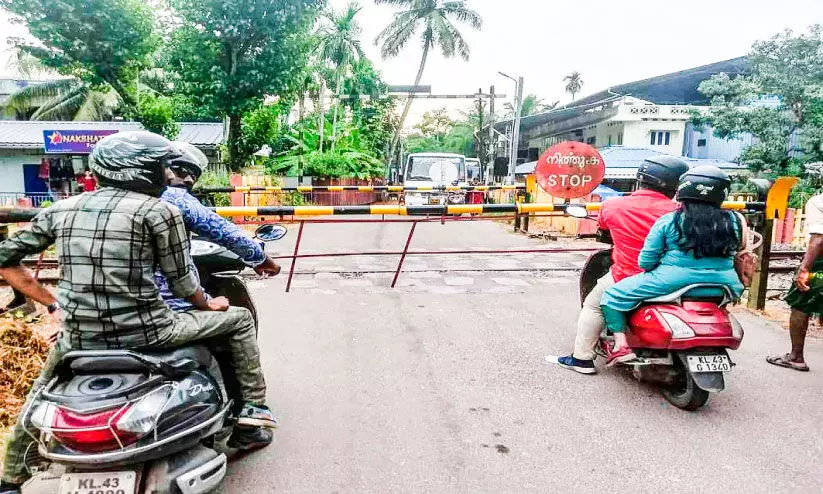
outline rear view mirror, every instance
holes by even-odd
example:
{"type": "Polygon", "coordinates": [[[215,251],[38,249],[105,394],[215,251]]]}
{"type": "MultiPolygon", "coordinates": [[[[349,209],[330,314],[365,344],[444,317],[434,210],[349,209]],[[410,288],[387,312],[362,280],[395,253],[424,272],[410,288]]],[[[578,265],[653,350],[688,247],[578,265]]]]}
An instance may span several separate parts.
{"type": "Polygon", "coordinates": [[[587,210],[584,206],[576,205],[568,205],[565,209],[565,213],[569,216],[581,219],[587,218],[588,214],[587,210]]]}
{"type": "Polygon", "coordinates": [[[255,237],[264,241],[272,241],[282,239],[287,233],[287,228],[281,225],[269,224],[264,224],[257,228],[255,232],[255,237]]]}

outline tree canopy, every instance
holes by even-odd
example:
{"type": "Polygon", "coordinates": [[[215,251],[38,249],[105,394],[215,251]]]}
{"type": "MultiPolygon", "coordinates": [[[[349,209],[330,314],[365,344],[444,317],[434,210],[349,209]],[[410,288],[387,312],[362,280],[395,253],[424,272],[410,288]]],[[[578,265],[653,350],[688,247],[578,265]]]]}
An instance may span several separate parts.
{"type": "Polygon", "coordinates": [[[108,85],[115,91],[130,110],[137,110],[136,90],[137,76],[141,70],[151,66],[151,56],[161,42],[154,30],[154,19],[150,6],[139,0],[87,0],[83,2],[74,2],[62,0],[0,0],[0,6],[10,12],[20,21],[26,24],[29,31],[40,43],[31,43],[24,40],[15,40],[21,50],[34,56],[45,66],[52,68],[65,75],[70,75],[94,86],[108,85]]]}
{"type": "Polygon", "coordinates": [[[710,124],[719,138],[732,138],[747,134],[754,137],[754,143],[743,150],[740,160],[756,172],[802,174],[802,163],[823,160],[823,54],[823,25],[812,26],[807,34],[796,35],[790,31],[783,32],[766,41],[755,43],[749,56],[752,74],[734,76],[719,74],[700,84],[699,90],[711,100],[709,112],[695,115],[694,122],[699,125],[710,124]]]}
{"type": "Polygon", "coordinates": [[[166,58],[170,70],[176,74],[175,87],[199,106],[211,109],[214,113],[227,116],[230,122],[228,139],[229,164],[234,168],[244,165],[245,157],[239,148],[243,114],[259,106],[267,95],[296,99],[296,94],[310,48],[309,38],[310,30],[322,0],[171,0],[171,5],[182,20],[182,25],[173,32],[166,58]]]}

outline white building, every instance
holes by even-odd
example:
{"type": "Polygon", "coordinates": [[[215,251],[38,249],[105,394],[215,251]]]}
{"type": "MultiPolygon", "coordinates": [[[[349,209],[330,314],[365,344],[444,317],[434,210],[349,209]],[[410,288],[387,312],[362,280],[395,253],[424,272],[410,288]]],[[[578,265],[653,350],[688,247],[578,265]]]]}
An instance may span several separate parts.
{"type": "Polygon", "coordinates": [[[592,108],[585,108],[564,118],[554,119],[531,129],[527,134],[525,145],[529,148],[543,150],[554,144],[564,141],[579,141],[598,147],[603,147],[617,145],[629,147],[641,147],[659,150],[661,154],[680,155],[683,149],[686,125],[690,118],[689,107],[680,105],[659,105],[632,97],[628,96],[611,99],[592,108]]]}
{"type": "MultiPolygon", "coordinates": [[[[553,144],[567,140],[584,142],[599,148],[618,146],[630,149],[641,148],[664,154],[707,160],[737,161],[741,150],[748,144],[745,138],[727,141],[714,137],[709,129],[699,133],[690,124],[690,112],[709,103],[697,89],[700,83],[718,73],[740,74],[748,72],[748,61],[742,57],[613,87],[544,113],[525,117],[521,121],[517,160],[520,163],[535,161],[543,151],[553,144]]],[[[508,161],[504,143],[499,143],[495,165],[496,175],[505,175],[508,161]]],[[[512,121],[505,121],[494,125],[498,132],[511,134],[512,121]]]]}

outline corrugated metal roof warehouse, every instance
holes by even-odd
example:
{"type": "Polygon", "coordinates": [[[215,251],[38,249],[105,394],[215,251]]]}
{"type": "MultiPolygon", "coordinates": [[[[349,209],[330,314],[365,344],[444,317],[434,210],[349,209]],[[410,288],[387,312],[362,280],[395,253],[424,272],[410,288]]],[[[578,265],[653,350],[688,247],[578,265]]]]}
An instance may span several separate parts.
{"type": "MultiPolygon", "coordinates": [[[[100,122],[50,121],[0,121],[0,205],[13,205],[23,196],[31,198],[35,204],[43,200],[53,200],[58,197],[76,191],[77,186],[73,178],[87,166],[87,153],[65,154],[46,154],[44,132],[49,131],[65,132],[70,131],[90,132],[111,131],[117,132],[143,130],[142,125],[136,122],[112,121],[100,122]]],[[[212,161],[216,160],[217,147],[225,142],[224,127],[222,123],[185,123],[179,123],[180,131],[177,139],[195,145],[206,153],[212,161]]]]}

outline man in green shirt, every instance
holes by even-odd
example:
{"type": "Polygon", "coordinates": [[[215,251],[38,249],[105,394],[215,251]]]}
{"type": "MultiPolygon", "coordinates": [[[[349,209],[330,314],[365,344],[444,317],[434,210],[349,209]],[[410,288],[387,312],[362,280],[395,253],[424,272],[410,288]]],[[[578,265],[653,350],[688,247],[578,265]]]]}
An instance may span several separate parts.
{"type": "MultiPolygon", "coordinates": [[[[31,299],[48,306],[50,312],[62,311],[63,329],[29,397],[48,382],[63,355],[71,349],[140,349],[176,347],[197,340],[220,337],[228,348],[244,404],[229,446],[245,449],[270,444],[276,419],[265,405],[266,387],[260,364],[254,322],[248,310],[230,306],[224,297],[206,300],[190,261],[188,237],[180,210],[158,199],[165,185],[165,169],[167,162],[181,154],[168,139],[146,132],[126,132],[112,135],[100,141],[91,154],[91,167],[101,185],[100,189],[64,200],[41,212],[30,225],[0,244],[0,276],[31,299]],[[25,256],[41,252],[55,243],[61,271],[55,296],[37,282],[20,263],[25,256]],[[154,282],[154,274],[158,269],[164,273],[174,294],[189,301],[197,310],[176,314],[164,303],[154,282]]],[[[30,441],[19,420],[7,447],[0,493],[15,492],[26,477],[24,454],[30,441]]]]}

